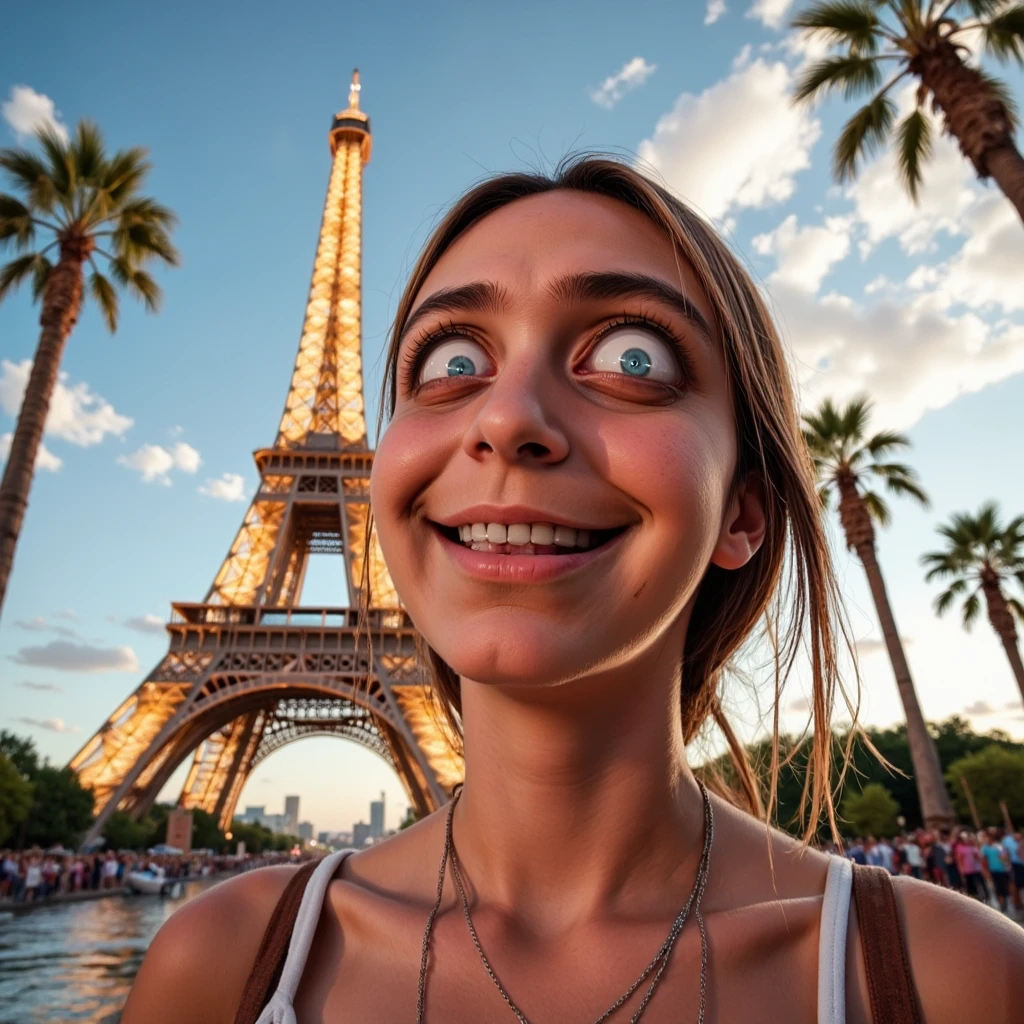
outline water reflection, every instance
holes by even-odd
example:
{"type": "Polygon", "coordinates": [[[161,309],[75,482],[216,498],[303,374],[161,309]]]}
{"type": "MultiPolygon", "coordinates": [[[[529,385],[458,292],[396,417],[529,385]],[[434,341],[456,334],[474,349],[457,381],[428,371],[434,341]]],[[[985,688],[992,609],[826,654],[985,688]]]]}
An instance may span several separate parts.
{"type": "Polygon", "coordinates": [[[174,902],[154,896],[116,896],[80,903],[44,908],[0,922],[0,1024],[21,1024],[79,1022],[90,1024],[116,1024],[146,949],[161,925],[175,910],[215,882],[207,879],[187,882],[183,899],[174,902]]]}

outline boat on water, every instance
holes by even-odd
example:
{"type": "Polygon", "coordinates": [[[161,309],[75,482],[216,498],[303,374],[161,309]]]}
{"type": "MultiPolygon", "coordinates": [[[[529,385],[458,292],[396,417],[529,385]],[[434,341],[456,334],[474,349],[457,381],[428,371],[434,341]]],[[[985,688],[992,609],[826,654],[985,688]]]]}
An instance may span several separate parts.
{"type": "Polygon", "coordinates": [[[138,893],[163,896],[173,899],[179,899],[183,892],[183,884],[179,879],[166,877],[162,868],[149,867],[145,869],[129,872],[125,877],[125,885],[131,890],[138,893]]]}

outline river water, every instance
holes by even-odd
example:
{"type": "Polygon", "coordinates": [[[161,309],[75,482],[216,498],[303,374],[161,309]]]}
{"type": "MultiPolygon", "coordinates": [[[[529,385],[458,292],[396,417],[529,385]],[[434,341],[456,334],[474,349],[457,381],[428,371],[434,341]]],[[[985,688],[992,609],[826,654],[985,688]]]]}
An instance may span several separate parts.
{"type": "Polygon", "coordinates": [[[174,902],[157,896],[119,895],[77,903],[51,906],[0,920],[0,1024],[62,1024],[81,1021],[90,1024],[116,1024],[147,947],[162,924],[175,910],[217,881],[212,879],[196,879],[185,883],[183,898],[174,902]]]}

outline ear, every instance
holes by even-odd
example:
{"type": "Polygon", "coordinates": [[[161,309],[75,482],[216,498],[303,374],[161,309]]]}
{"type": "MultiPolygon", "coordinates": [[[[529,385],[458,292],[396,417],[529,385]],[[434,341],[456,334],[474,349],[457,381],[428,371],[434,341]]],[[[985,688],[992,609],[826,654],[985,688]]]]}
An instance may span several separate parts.
{"type": "Polygon", "coordinates": [[[758,474],[751,472],[739,483],[730,499],[719,537],[711,558],[711,563],[727,570],[740,569],[753,557],[763,543],[766,527],[765,506],[763,481],[758,474]]]}

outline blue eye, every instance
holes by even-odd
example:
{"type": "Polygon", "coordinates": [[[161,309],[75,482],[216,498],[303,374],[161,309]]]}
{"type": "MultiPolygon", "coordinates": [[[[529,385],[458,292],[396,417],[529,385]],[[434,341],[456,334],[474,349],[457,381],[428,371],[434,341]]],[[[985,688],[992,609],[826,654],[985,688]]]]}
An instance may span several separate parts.
{"type": "Polygon", "coordinates": [[[467,338],[454,338],[438,344],[430,351],[422,366],[419,376],[419,384],[447,377],[486,376],[493,373],[489,358],[480,344],[467,338]]]}
{"type": "Polygon", "coordinates": [[[679,359],[672,345],[651,331],[632,325],[628,325],[610,332],[594,346],[587,362],[594,371],[621,375],[675,385],[679,385],[684,376],[679,359]]]}

